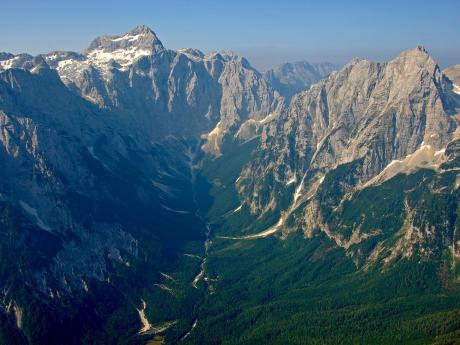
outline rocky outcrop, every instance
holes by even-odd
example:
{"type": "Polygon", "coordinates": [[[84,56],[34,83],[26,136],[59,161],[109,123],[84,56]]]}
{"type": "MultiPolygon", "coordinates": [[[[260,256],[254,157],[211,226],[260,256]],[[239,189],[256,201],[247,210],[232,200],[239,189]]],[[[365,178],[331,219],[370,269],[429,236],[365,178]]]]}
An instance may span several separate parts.
{"type": "Polygon", "coordinates": [[[443,70],[443,72],[454,84],[459,85],[460,85],[460,64],[458,65],[452,66],[443,70]]]}
{"type": "Polygon", "coordinates": [[[322,171],[321,174],[340,165],[360,160],[362,166],[354,184],[359,185],[374,177],[392,161],[404,158],[425,144],[439,150],[450,141],[457,127],[456,120],[458,109],[457,99],[448,80],[444,77],[436,63],[421,46],[403,53],[387,63],[382,64],[360,59],[356,59],[306,91],[295,96],[288,110],[282,113],[277,120],[266,126],[262,135],[262,146],[264,150],[260,157],[244,171],[237,185],[241,196],[255,214],[263,213],[273,202],[281,186],[294,177],[298,181],[322,171]],[[274,180],[267,183],[268,176],[274,180]]]}
{"type": "Polygon", "coordinates": [[[240,124],[251,118],[258,119],[264,118],[282,103],[282,99],[272,88],[259,72],[252,68],[247,60],[227,52],[213,53],[206,55],[196,49],[183,49],[176,51],[165,49],[153,31],[143,25],[119,36],[103,36],[94,40],[83,54],[57,52],[45,55],[46,61],[57,70],[62,80],[71,88],[77,91],[86,99],[102,108],[109,109],[118,115],[120,121],[133,132],[142,132],[153,140],[160,140],[168,136],[195,138],[203,137],[207,141],[202,148],[209,152],[218,154],[223,136],[230,132],[236,132],[240,124]]]}

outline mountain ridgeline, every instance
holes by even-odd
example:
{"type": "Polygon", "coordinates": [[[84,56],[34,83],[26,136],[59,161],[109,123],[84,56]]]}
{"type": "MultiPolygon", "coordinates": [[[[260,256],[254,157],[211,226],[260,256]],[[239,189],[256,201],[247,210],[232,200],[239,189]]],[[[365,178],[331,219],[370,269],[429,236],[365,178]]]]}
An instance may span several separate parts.
{"type": "Polygon", "coordinates": [[[357,58],[340,68],[329,63],[292,62],[261,74],[245,59],[230,52],[208,53],[188,48],[175,51],[165,48],[154,32],[144,25],[121,35],[97,37],[83,53],[58,51],[37,56],[0,53],[0,344],[258,344],[454,344],[460,337],[460,235],[459,228],[460,144],[460,84],[457,65],[442,72],[423,46],[406,51],[384,64],[357,58]]]}

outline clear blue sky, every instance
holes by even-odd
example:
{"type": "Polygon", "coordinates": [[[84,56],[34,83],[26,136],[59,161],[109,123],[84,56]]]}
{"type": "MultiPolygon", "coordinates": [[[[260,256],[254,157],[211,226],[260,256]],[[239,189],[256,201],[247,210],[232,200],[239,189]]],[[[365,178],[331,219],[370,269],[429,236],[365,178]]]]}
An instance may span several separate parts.
{"type": "Polygon", "coordinates": [[[206,52],[223,49],[232,50],[249,58],[253,65],[262,69],[280,62],[304,59],[312,61],[330,61],[336,63],[344,63],[356,56],[379,60],[387,60],[402,50],[423,44],[443,67],[460,62],[460,0],[398,0],[365,1],[329,0],[310,1],[290,0],[133,0],[129,1],[83,0],[43,0],[39,1],[1,0],[0,41],[0,51],[40,53],[56,50],[83,50],[94,37],[103,34],[116,34],[124,32],[139,24],[146,24],[155,31],[166,47],[174,49],[185,47],[197,48],[206,52]]]}

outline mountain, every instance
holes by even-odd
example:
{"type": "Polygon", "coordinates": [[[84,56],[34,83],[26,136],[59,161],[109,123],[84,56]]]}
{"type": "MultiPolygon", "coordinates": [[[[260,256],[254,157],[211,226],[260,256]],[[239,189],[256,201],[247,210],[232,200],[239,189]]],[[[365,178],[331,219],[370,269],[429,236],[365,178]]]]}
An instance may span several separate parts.
{"type": "Polygon", "coordinates": [[[459,88],[460,82],[460,65],[455,65],[444,70],[443,73],[452,81],[454,90],[457,94],[460,94],[460,86],[459,88]]]}
{"type": "MultiPolygon", "coordinates": [[[[382,64],[363,60],[355,60],[305,92],[296,95],[287,111],[280,116],[278,121],[265,127],[261,139],[262,149],[257,158],[243,170],[236,185],[242,204],[257,218],[274,212],[280,219],[273,226],[273,230],[288,233],[300,228],[308,238],[322,231],[339,246],[359,257],[360,264],[378,259],[388,261],[400,255],[412,256],[422,237],[428,242],[430,236],[441,236],[437,252],[455,245],[456,240],[450,229],[435,228],[442,233],[432,233],[434,225],[424,224],[424,231],[419,227],[417,233],[407,233],[408,238],[395,243],[388,243],[386,230],[366,219],[378,217],[365,212],[361,214],[362,219],[354,219],[352,225],[346,223],[344,212],[349,212],[348,206],[369,189],[374,189],[400,174],[407,174],[423,168],[449,175],[451,170],[442,168],[456,159],[457,128],[460,100],[452,85],[422,46],[402,53],[390,62],[382,64]],[[365,250],[359,246],[369,246],[365,250]]],[[[420,210],[403,199],[397,214],[405,217],[410,226],[415,226],[413,216],[420,210]]],[[[430,252],[436,249],[423,247],[418,250],[430,252]]]]}
{"type": "Polygon", "coordinates": [[[456,65],[445,69],[443,72],[453,83],[458,84],[460,83],[460,65],[456,65]]]}
{"type": "Polygon", "coordinates": [[[259,137],[243,145],[229,144],[219,159],[204,161],[202,172],[214,201],[206,210],[215,235],[207,263],[207,274],[215,292],[204,304],[199,316],[203,324],[196,330],[191,343],[204,343],[213,335],[216,343],[230,339],[232,343],[293,343],[347,344],[362,343],[385,344],[398,343],[449,344],[458,339],[459,288],[458,185],[458,129],[459,99],[452,84],[422,46],[404,52],[386,64],[357,59],[294,97],[289,107],[273,121],[265,125],[259,137]]]}
{"type": "Polygon", "coordinates": [[[152,343],[215,344],[392,343],[447,344],[458,339],[459,300],[458,176],[460,157],[458,130],[460,100],[451,72],[442,72],[423,46],[404,52],[385,64],[356,58],[339,70],[328,64],[289,64],[262,75],[245,59],[228,52],[206,54],[191,48],[175,51],[165,48],[154,32],[144,25],[120,35],[97,37],[84,52],[55,52],[37,56],[0,53],[0,344],[139,344],[152,343]]]}
{"type": "MultiPolygon", "coordinates": [[[[196,216],[191,181],[191,145],[184,140],[172,140],[167,146],[128,134],[112,116],[68,89],[61,81],[57,73],[49,68],[42,68],[31,72],[20,69],[10,69],[0,74],[0,99],[2,175],[0,207],[1,247],[2,334],[19,330],[26,343],[41,344],[77,344],[89,337],[100,343],[115,342],[122,343],[139,337],[139,316],[137,310],[142,308],[141,299],[150,303],[151,299],[160,297],[167,303],[164,290],[145,292],[146,287],[161,283],[163,270],[173,270],[185,250],[199,256],[204,235],[202,221],[196,216]],[[191,249],[184,248],[194,243],[191,249]]],[[[1,340],[7,344],[18,336],[1,340]]],[[[189,262],[190,266],[198,268],[199,262],[189,262]]],[[[194,272],[191,268],[189,279],[193,279],[194,272]]]]}
{"type": "Polygon", "coordinates": [[[2,124],[1,215],[2,230],[2,284],[1,333],[8,344],[17,338],[26,343],[41,344],[78,344],[89,336],[99,343],[141,343],[157,328],[171,328],[177,339],[192,320],[192,307],[200,294],[190,284],[199,274],[207,231],[205,221],[197,209],[195,191],[196,161],[204,150],[218,156],[223,135],[235,135],[242,122],[264,119],[285,102],[245,59],[228,52],[205,54],[193,49],[166,50],[150,28],[140,26],[120,36],[102,36],[95,39],[83,53],[55,52],[38,56],[1,54],[0,112],[2,124]],[[139,315],[144,320],[157,321],[155,325],[139,325],[139,315]]]}
{"type": "Polygon", "coordinates": [[[308,89],[311,85],[328,76],[333,71],[339,67],[328,62],[318,63],[310,63],[306,61],[299,61],[292,63],[286,63],[279,65],[274,68],[269,70],[264,73],[264,78],[284,97],[289,100],[297,93],[308,89]]]}
{"type": "Polygon", "coordinates": [[[249,195],[244,200],[250,208],[252,213],[262,213],[269,208],[275,206],[273,198],[267,198],[268,194],[273,196],[287,185],[293,184],[306,189],[310,179],[321,179],[327,171],[337,166],[362,160],[360,171],[355,184],[363,184],[379,173],[392,161],[402,159],[425,144],[439,151],[453,138],[457,127],[455,117],[458,112],[458,97],[452,90],[452,86],[440,71],[438,66],[421,46],[403,53],[390,62],[382,64],[356,59],[305,92],[297,94],[287,111],[281,114],[277,121],[266,126],[262,135],[262,157],[243,173],[238,184],[241,195],[249,195]]]}
{"type": "Polygon", "coordinates": [[[185,49],[174,51],[165,49],[154,33],[143,25],[120,36],[103,36],[94,40],[84,54],[75,56],[71,53],[51,53],[44,57],[51,67],[56,69],[62,79],[70,88],[74,89],[86,99],[104,108],[113,110],[132,131],[141,132],[145,135],[157,138],[163,138],[172,135],[177,137],[184,136],[198,138],[202,135],[208,138],[204,150],[218,154],[223,135],[251,117],[257,120],[264,118],[281,105],[282,101],[274,92],[259,72],[252,68],[247,60],[227,52],[213,53],[206,55],[197,50],[185,49]],[[184,126],[176,126],[180,122],[184,126]]]}

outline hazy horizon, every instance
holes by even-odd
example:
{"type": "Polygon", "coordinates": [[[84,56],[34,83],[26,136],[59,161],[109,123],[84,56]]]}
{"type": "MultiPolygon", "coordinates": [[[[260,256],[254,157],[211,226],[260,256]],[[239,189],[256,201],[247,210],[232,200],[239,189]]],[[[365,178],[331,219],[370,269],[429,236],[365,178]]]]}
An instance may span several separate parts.
{"type": "Polygon", "coordinates": [[[456,25],[460,11],[460,4],[455,1],[439,0],[435,6],[422,6],[423,1],[408,1],[402,4],[392,0],[381,4],[372,4],[362,1],[316,3],[288,0],[280,4],[274,1],[254,1],[249,3],[238,0],[231,3],[220,3],[208,1],[196,1],[192,4],[181,0],[173,3],[162,1],[134,1],[128,6],[119,1],[91,3],[85,0],[75,4],[68,4],[53,0],[37,4],[29,0],[18,3],[3,4],[3,11],[6,15],[0,24],[0,29],[7,34],[0,37],[0,51],[15,53],[28,53],[33,55],[58,50],[83,51],[96,36],[121,34],[140,24],[145,24],[155,31],[166,47],[172,49],[191,47],[207,52],[219,50],[230,50],[247,58],[255,68],[264,70],[281,63],[305,60],[312,62],[329,62],[341,65],[358,56],[377,61],[386,61],[404,50],[423,45],[443,68],[460,63],[460,28],[456,25]],[[84,24],[76,18],[85,18],[84,24]]]}

